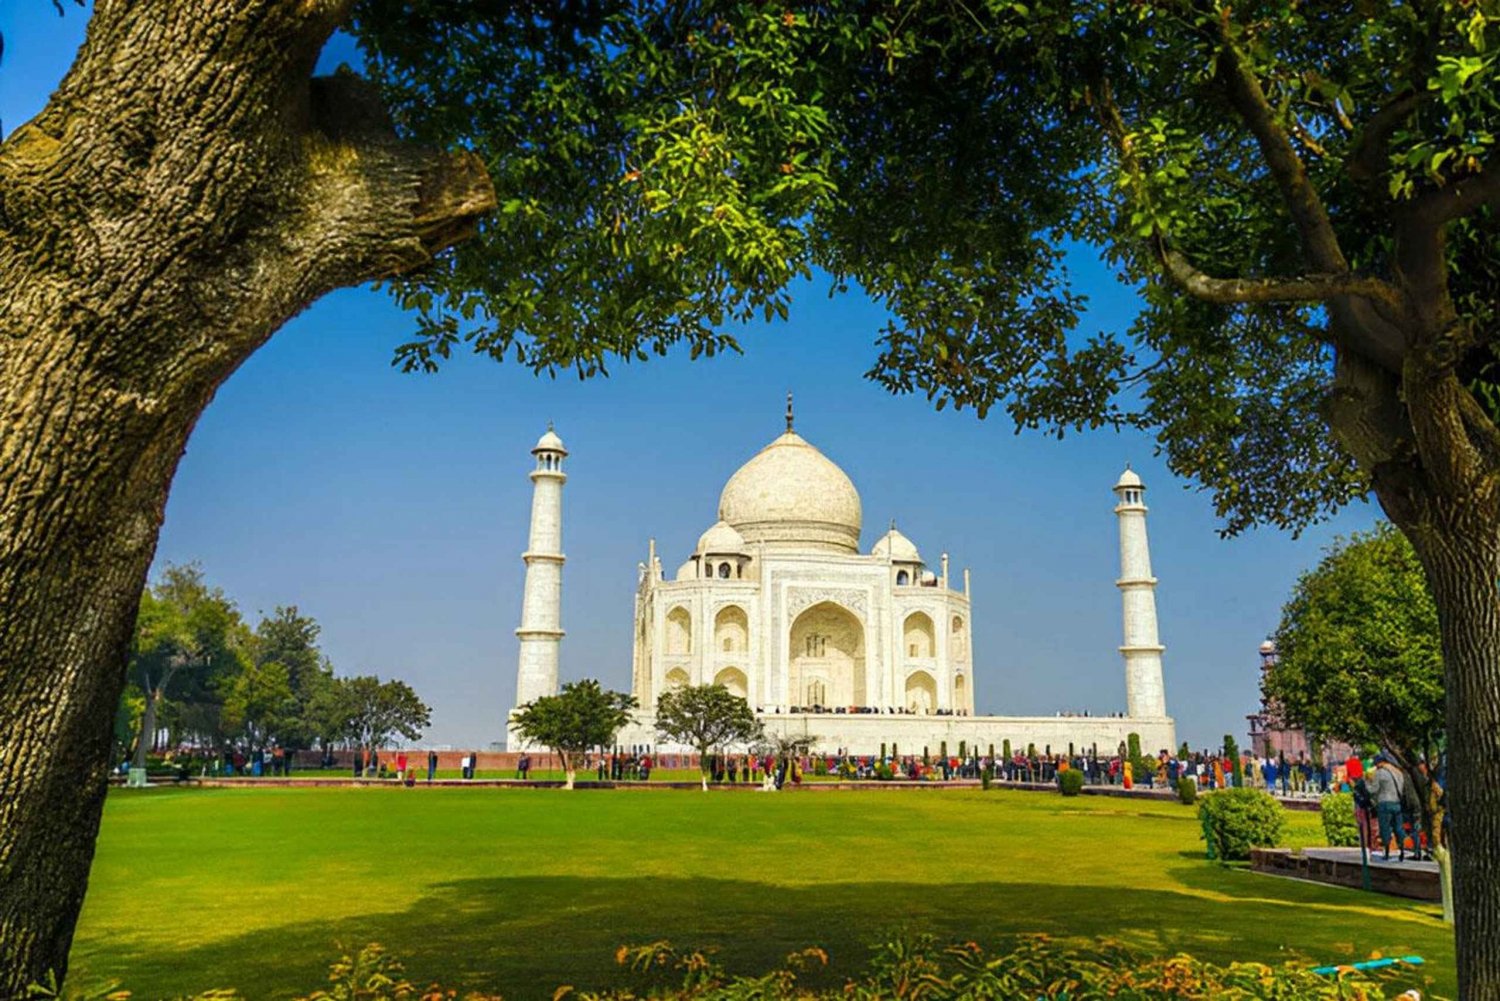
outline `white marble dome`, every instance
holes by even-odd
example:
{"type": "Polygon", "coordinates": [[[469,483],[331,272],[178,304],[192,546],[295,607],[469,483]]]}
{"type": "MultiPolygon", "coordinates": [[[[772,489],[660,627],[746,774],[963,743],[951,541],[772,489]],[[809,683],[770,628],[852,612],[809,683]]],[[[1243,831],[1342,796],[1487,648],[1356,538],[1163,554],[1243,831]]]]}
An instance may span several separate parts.
{"type": "Polygon", "coordinates": [[[549,424],[548,430],[541,436],[532,450],[533,454],[545,451],[559,452],[566,455],[567,451],[561,439],[549,424]]]}
{"type": "Polygon", "coordinates": [[[714,524],[700,537],[695,552],[702,554],[736,554],[745,552],[745,543],[743,537],[728,523],[722,520],[714,524]]]}
{"type": "Polygon", "coordinates": [[[1139,476],[1128,465],[1113,488],[1117,490],[1124,488],[1143,488],[1143,482],[1139,476]]]}
{"type": "Polygon", "coordinates": [[[719,503],[719,518],[737,530],[747,543],[761,545],[769,549],[823,551],[857,554],[862,521],[861,500],[851,480],[840,468],[796,433],[789,430],[769,444],[731,476],[724,488],[719,503]]]}
{"type": "Polygon", "coordinates": [[[876,542],[871,551],[872,556],[888,558],[894,562],[903,562],[918,563],[922,562],[918,549],[910,539],[896,529],[893,525],[889,532],[876,542]]]}

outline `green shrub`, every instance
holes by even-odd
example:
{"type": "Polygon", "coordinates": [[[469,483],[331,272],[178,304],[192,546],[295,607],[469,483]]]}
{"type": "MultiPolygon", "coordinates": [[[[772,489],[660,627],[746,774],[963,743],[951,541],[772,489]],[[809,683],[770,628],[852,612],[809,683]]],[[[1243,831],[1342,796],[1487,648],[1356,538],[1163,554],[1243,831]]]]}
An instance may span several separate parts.
{"type": "Polygon", "coordinates": [[[1248,860],[1251,847],[1273,847],[1281,841],[1285,823],[1285,809],[1274,797],[1262,790],[1238,788],[1217,791],[1201,800],[1198,817],[1205,822],[1203,837],[1211,838],[1214,857],[1222,861],[1248,860]]]}
{"type": "Polygon", "coordinates": [[[1198,785],[1196,778],[1185,776],[1178,779],[1176,793],[1181,803],[1185,805],[1193,805],[1197,799],[1198,785]]]}
{"type": "Polygon", "coordinates": [[[1085,782],[1084,776],[1081,770],[1071,768],[1058,774],[1058,784],[1060,792],[1065,796],[1076,796],[1080,794],[1085,782]]]}
{"type": "Polygon", "coordinates": [[[894,776],[893,770],[889,765],[882,762],[875,769],[875,775],[877,780],[888,781],[892,780],[894,776]]]}
{"type": "Polygon", "coordinates": [[[1156,777],[1161,770],[1161,763],[1157,758],[1147,755],[1141,755],[1133,760],[1132,764],[1133,780],[1136,784],[1144,784],[1148,781],[1154,785],[1156,777]]]}
{"type": "Polygon", "coordinates": [[[1137,761],[1141,756],[1141,746],[1139,734],[1132,732],[1127,735],[1127,756],[1133,761],[1137,761]]]}
{"type": "Polygon", "coordinates": [[[1002,743],[1002,756],[1005,761],[1010,761],[1012,758],[1012,749],[1010,739],[1004,739],[1002,743]]]}
{"type": "Polygon", "coordinates": [[[984,767],[981,774],[982,784],[982,788],[988,790],[992,784],[994,776],[994,766],[991,764],[984,767]]]}
{"type": "Polygon", "coordinates": [[[827,775],[828,771],[825,759],[819,757],[814,759],[813,770],[815,776],[823,776],[827,775]]]}
{"type": "Polygon", "coordinates": [[[1353,847],[1359,845],[1359,833],[1355,813],[1353,796],[1349,793],[1334,793],[1323,796],[1320,801],[1321,817],[1327,843],[1331,846],[1353,847]]]}

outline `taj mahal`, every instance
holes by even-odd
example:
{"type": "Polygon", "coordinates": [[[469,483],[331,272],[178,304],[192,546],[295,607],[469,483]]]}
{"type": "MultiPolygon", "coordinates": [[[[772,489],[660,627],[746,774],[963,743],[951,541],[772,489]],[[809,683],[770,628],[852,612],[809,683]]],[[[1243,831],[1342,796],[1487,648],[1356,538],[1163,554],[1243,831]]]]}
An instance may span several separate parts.
{"type": "MultiPolygon", "coordinates": [[[[720,495],[716,520],[700,537],[693,551],[668,578],[653,539],[636,574],[631,687],[642,709],[618,742],[656,747],[652,708],[662,692],[681,686],[716,683],[747,699],[768,731],[816,739],[818,749],[873,753],[889,741],[909,749],[996,745],[1113,749],[1133,731],[1146,749],[1175,748],[1175,723],[1167,714],[1146,525],[1145,485],[1128,467],[1113,488],[1120,536],[1123,657],[1127,699],[1124,714],[1101,716],[980,716],[973,711],[983,648],[976,645],[968,569],[954,581],[947,552],[931,567],[916,545],[892,524],[865,553],[859,548],[864,520],[860,496],[850,476],[795,430],[789,396],[785,430],[730,476],[720,495]]],[[[517,707],[557,691],[561,620],[563,466],[569,452],[551,427],[532,449],[534,487],[519,643],[517,707]]]]}

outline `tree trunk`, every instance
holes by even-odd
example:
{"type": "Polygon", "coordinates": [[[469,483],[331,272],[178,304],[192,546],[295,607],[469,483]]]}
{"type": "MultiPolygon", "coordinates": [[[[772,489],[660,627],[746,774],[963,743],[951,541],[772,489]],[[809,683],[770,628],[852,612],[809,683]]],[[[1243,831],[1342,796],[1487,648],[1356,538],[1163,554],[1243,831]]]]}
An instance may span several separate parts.
{"type": "Polygon", "coordinates": [[[173,475],[195,422],[223,380],[290,317],[330,290],[417,267],[468,232],[495,201],[483,169],[473,158],[412,149],[397,141],[365,86],[347,76],[315,82],[309,75],[327,35],[346,17],[350,0],[175,0],[171,4],[96,0],[86,42],[46,110],[0,145],[0,791],[0,997],[25,996],[27,985],[62,976],[86,885],[105,792],[113,717],[121,694],[134,622],[173,475]]]}
{"type": "Polygon", "coordinates": [[[146,692],[146,702],[131,768],[131,784],[143,784],[147,766],[148,754],[154,739],[157,707],[161,696],[160,689],[152,688],[146,692]],[[135,774],[138,769],[142,778],[137,778],[135,774]]]}
{"type": "Polygon", "coordinates": [[[1460,997],[1465,1001],[1495,1001],[1500,998],[1500,839],[1500,784],[1494,781],[1495,762],[1500,761],[1500,577],[1500,523],[1476,513],[1473,502],[1457,515],[1437,519],[1408,533],[1422,561],[1439,610],[1445,668],[1448,743],[1447,790],[1452,818],[1451,854],[1460,997]]]}

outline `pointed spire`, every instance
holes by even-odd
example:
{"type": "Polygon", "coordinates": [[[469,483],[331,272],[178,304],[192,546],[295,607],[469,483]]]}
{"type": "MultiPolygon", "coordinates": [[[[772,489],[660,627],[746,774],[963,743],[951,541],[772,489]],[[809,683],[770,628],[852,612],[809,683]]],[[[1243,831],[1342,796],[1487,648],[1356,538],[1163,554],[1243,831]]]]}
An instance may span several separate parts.
{"type": "Polygon", "coordinates": [[[793,404],[793,395],[791,391],[788,391],[785,417],[786,421],[786,429],[788,433],[793,432],[794,423],[793,404]]]}

